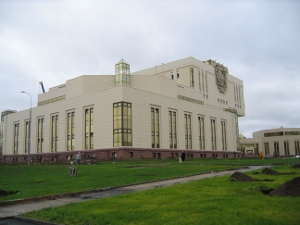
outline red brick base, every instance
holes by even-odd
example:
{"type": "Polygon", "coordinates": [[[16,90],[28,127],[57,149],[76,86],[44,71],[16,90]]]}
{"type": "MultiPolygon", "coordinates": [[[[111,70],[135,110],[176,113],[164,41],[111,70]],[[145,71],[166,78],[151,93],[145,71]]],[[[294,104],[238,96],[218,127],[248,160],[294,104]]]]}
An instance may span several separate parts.
{"type": "MultiPolygon", "coordinates": [[[[81,163],[85,164],[103,160],[117,160],[140,159],[168,159],[172,158],[176,159],[180,157],[183,151],[186,153],[186,158],[189,159],[214,158],[240,158],[244,156],[241,152],[233,151],[228,151],[188,150],[166,149],[137,148],[125,147],[120,147],[118,148],[98,149],[92,150],[70,151],[64,152],[42,153],[35,153],[30,155],[30,160],[31,164],[69,164],[76,163],[76,155],[79,151],[81,154],[81,163]]],[[[0,156],[0,165],[21,164],[27,164],[28,156],[27,154],[19,154],[17,155],[4,155],[0,156]]]]}

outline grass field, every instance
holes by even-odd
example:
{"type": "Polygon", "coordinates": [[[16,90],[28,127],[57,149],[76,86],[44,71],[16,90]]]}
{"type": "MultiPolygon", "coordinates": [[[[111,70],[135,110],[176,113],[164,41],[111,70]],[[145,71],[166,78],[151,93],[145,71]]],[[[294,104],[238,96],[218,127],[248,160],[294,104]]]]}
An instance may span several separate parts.
{"type": "Polygon", "coordinates": [[[117,186],[178,177],[215,171],[225,170],[242,166],[250,165],[273,164],[278,164],[296,162],[300,162],[299,159],[292,158],[288,159],[270,159],[266,160],[256,159],[224,160],[213,159],[199,160],[190,160],[180,164],[176,161],[172,160],[142,160],[107,162],[101,162],[91,165],[78,165],[78,177],[69,177],[69,165],[57,165],[7,166],[0,166],[0,189],[7,191],[19,191],[19,193],[0,197],[0,201],[28,198],[32,197],[65,193],[107,187],[117,186]]]}
{"type": "Polygon", "coordinates": [[[184,224],[206,224],[211,225],[219,224],[268,225],[298,225],[300,221],[300,197],[273,197],[265,195],[258,190],[262,187],[275,188],[286,181],[299,176],[300,169],[291,168],[291,165],[281,165],[271,168],[277,171],[286,174],[275,176],[252,172],[247,173],[252,177],[259,180],[270,180],[266,181],[245,182],[231,181],[229,176],[201,180],[185,184],[151,190],[102,199],[88,201],[83,203],[70,204],[65,206],[54,208],[50,208],[39,211],[26,214],[25,216],[54,222],[62,224],[83,225],[124,224],[184,224]]]}

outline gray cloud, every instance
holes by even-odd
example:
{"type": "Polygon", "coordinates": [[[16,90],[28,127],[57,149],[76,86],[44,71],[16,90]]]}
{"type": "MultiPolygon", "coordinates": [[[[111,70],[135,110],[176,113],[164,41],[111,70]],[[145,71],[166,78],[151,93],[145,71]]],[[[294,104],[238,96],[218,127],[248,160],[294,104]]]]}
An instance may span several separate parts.
{"type": "Polygon", "coordinates": [[[227,66],[230,73],[244,81],[246,106],[246,117],[240,119],[240,132],[250,137],[253,131],[279,127],[300,127],[299,77],[298,66],[300,62],[300,32],[298,25],[300,18],[300,2],[291,0],[280,0],[244,1],[232,0],[226,1],[170,0],[152,1],[148,0],[142,1],[134,0],[122,1],[115,0],[57,1],[12,0],[8,1],[0,1],[0,76],[1,82],[0,111],[8,109],[22,110],[28,108],[28,97],[20,94],[21,89],[30,92],[35,104],[40,88],[38,82],[43,79],[46,89],[62,83],[67,80],[83,74],[114,74],[114,64],[122,57],[130,63],[132,71],[150,67],[189,56],[193,56],[201,60],[212,58],[227,66]]]}

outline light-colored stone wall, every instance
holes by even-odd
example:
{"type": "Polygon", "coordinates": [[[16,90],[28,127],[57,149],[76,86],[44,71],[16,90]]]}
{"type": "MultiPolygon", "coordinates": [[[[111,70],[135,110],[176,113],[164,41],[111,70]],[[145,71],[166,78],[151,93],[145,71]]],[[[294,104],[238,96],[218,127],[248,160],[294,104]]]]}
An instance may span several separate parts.
{"type": "MultiPolygon", "coordinates": [[[[216,84],[216,78],[214,74],[214,68],[194,58],[188,58],[134,73],[131,77],[131,86],[115,86],[115,75],[85,75],[69,80],[64,84],[51,88],[49,92],[39,95],[38,102],[64,95],[65,99],[33,108],[32,115],[31,153],[36,153],[37,147],[37,118],[44,118],[44,136],[43,153],[50,153],[51,137],[51,115],[59,115],[58,137],[58,152],[66,151],[67,145],[66,137],[67,113],[71,111],[75,111],[75,150],[84,150],[84,110],[89,107],[94,107],[94,149],[113,148],[113,103],[123,101],[132,103],[132,114],[133,148],[151,148],[151,105],[160,109],[160,146],[165,149],[169,149],[169,122],[168,113],[169,109],[177,111],[177,121],[178,149],[185,149],[184,112],[192,115],[192,150],[199,150],[198,115],[205,116],[205,136],[206,150],[211,150],[211,134],[210,119],[214,118],[216,122],[217,150],[222,150],[221,120],[226,120],[227,146],[227,151],[237,151],[237,142],[235,122],[235,114],[224,110],[229,108],[236,109],[239,116],[243,116],[245,112],[242,81],[232,76],[228,76],[228,88],[225,94],[220,93],[216,84]],[[194,68],[194,86],[190,87],[190,68],[194,68]],[[239,87],[242,95],[237,101],[234,95],[234,90],[239,87]],[[202,74],[207,77],[207,87],[203,88],[202,74]],[[179,82],[177,78],[177,70],[180,75],[179,82]],[[200,74],[200,83],[199,81],[198,70],[200,74]]],[[[13,154],[13,123],[20,123],[19,147],[18,154],[24,154],[25,121],[29,119],[29,109],[6,116],[7,124],[3,149],[3,154],[13,154]]]]}

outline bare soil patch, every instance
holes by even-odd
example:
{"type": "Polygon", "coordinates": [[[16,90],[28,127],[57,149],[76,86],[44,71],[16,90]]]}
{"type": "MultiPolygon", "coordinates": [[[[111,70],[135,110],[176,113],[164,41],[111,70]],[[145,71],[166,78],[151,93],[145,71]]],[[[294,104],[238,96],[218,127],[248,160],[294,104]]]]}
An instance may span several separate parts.
{"type": "Polygon", "coordinates": [[[0,189],[0,196],[5,196],[18,193],[20,191],[7,191],[0,189]]]}
{"type": "Polygon", "coordinates": [[[232,181],[237,181],[246,182],[250,182],[255,181],[254,179],[247,175],[243,173],[239,172],[234,172],[231,177],[230,177],[232,181]]]}
{"type": "Polygon", "coordinates": [[[293,164],[292,168],[300,168],[300,164],[296,163],[298,164],[293,164]]]}
{"type": "Polygon", "coordinates": [[[275,175],[279,175],[279,172],[276,171],[272,169],[268,168],[264,168],[262,171],[263,174],[275,175]]]}
{"type": "Polygon", "coordinates": [[[299,197],[300,195],[300,177],[297,177],[293,179],[284,183],[272,191],[271,191],[269,195],[272,196],[290,196],[299,197]]]}

